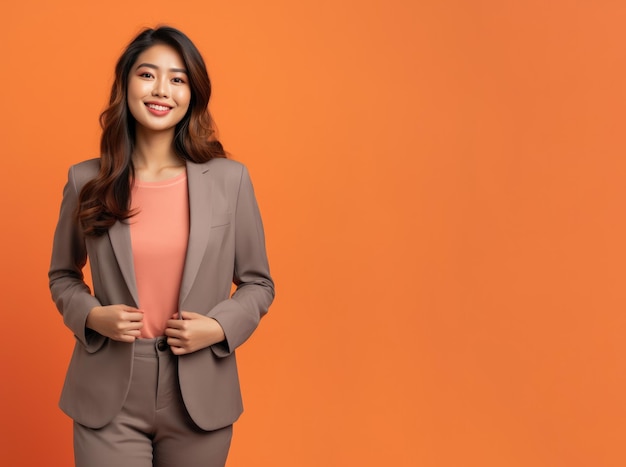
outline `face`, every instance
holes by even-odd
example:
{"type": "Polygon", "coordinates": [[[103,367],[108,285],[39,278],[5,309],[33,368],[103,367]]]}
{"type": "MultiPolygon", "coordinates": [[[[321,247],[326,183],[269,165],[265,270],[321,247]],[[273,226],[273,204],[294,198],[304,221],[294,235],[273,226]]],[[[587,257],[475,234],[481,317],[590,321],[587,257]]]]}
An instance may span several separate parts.
{"type": "Polygon", "coordinates": [[[159,44],[147,49],[141,54],[131,68],[128,81],[127,98],[129,108],[139,127],[152,131],[168,131],[173,133],[176,124],[182,120],[189,107],[191,96],[191,91],[187,74],[183,60],[176,50],[167,45],[159,44]]]}

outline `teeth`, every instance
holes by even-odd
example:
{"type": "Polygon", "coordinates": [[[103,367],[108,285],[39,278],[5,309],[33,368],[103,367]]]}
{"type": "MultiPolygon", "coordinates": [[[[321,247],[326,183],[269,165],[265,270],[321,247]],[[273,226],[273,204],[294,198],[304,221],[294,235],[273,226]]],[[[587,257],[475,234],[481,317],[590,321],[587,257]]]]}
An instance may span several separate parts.
{"type": "Polygon", "coordinates": [[[164,106],[153,104],[147,104],[148,107],[156,110],[161,111],[169,110],[170,108],[166,106],[164,106]]]}

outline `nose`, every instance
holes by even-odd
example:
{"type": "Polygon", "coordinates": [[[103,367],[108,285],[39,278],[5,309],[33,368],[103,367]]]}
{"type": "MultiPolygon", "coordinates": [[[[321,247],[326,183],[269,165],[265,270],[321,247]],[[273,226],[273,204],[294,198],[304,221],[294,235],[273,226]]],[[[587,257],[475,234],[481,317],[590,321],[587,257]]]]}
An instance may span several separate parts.
{"type": "Polygon", "coordinates": [[[155,80],[153,89],[152,94],[152,96],[165,98],[169,97],[169,88],[167,85],[167,80],[163,79],[157,79],[159,80],[155,80]]]}

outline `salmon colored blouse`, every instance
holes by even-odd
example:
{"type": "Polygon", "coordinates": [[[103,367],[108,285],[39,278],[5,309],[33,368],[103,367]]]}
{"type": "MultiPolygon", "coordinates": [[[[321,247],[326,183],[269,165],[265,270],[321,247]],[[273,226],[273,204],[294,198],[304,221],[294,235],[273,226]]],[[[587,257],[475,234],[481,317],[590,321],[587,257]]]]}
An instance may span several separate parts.
{"type": "Polygon", "coordinates": [[[189,209],[187,179],[185,172],[177,176],[163,181],[151,182],[136,180],[132,192],[131,209],[138,213],[130,219],[131,240],[135,273],[139,301],[138,308],[144,312],[144,325],[141,332],[141,338],[151,338],[164,335],[167,320],[178,312],[179,291],[183,272],[189,232],[189,209]]]}

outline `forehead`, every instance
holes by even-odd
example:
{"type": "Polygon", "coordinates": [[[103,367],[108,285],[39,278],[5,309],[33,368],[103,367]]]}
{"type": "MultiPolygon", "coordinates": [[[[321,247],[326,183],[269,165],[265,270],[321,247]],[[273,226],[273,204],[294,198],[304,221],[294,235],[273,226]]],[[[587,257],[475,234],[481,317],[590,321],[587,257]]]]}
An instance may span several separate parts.
{"type": "Polygon", "coordinates": [[[179,53],[171,46],[164,44],[156,44],[143,51],[138,57],[133,67],[133,69],[142,64],[147,64],[156,65],[157,67],[166,69],[173,68],[185,69],[185,65],[183,60],[179,53]]]}

